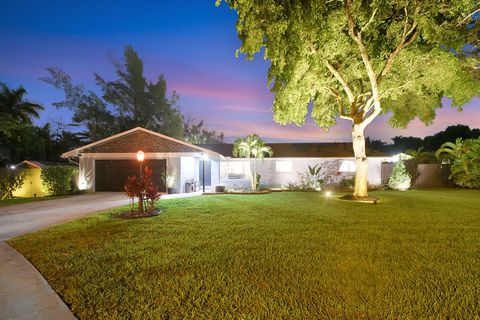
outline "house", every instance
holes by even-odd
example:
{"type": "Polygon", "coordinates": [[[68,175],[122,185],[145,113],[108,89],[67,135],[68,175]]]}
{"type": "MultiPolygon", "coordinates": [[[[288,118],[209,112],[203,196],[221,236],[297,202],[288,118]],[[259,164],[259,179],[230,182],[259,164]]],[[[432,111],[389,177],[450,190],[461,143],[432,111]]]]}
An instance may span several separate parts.
{"type": "MultiPolygon", "coordinates": [[[[249,184],[250,165],[254,165],[261,176],[261,183],[274,187],[283,186],[298,179],[298,174],[307,171],[309,166],[320,165],[330,174],[348,177],[353,176],[355,167],[351,143],[272,143],[273,157],[253,162],[248,159],[233,158],[231,153],[233,148],[232,144],[194,145],[139,127],[109,137],[63,154],[62,156],[79,165],[79,188],[91,191],[123,191],[124,182],[128,176],[138,174],[141,166],[136,157],[138,151],[143,151],[145,155],[143,166],[147,165],[154,170],[154,180],[162,191],[166,191],[163,175],[171,175],[175,177],[175,189],[181,193],[191,191],[187,184],[191,182],[197,182],[197,187],[203,185],[212,188],[219,185],[235,188],[246,188],[249,184]]],[[[366,149],[369,160],[369,171],[368,180],[370,184],[380,184],[382,180],[381,173],[381,162],[395,162],[395,158],[382,152],[366,149]]]]}
{"type": "Polygon", "coordinates": [[[41,197],[51,195],[51,194],[44,185],[41,176],[41,170],[44,168],[54,166],[65,165],[65,163],[54,162],[38,161],[29,160],[25,160],[13,166],[12,165],[11,170],[18,170],[24,172],[25,176],[25,180],[22,186],[18,189],[13,192],[13,197],[41,197]]]}
{"type": "Polygon", "coordinates": [[[186,183],[204,181],[203,176],[205,176],[205,185],[219,185],[219,165],[224,156],[217,152],[194,145],[139,127],[137,127],[95,142],[62,154],[62,158],[66,158],[79,165],[79,173],[78,186],[80,190],[86,190],[95,192],[104,191],[123,191],[124,184],[128,176],[139,174],[140,164],[137,160],[137,152],[141,150],[144,154],[144,160],[140,165],[150,167],[153,171],[153,180],[159,187],[160,191],[165,192],[166,188],[164,175],[175,176],[174,189],[181,193],[192,191],[185,189],[186,183]]]}
{"type": "MultiPolygon", "coordinates": [[[[355,173],[355,163],[352,143],[268,143],[273,152],[273,157],[253,162],[248,159],[232,157],[233,144],[224,144],[200,145],[204,148],[218,152],[226,158],[220,162],[220,184],[232,188],[247,188],[250,184],[250,167],[255,164],[257,173],[261,176],[260,183],[271,187],[278,187],[297,182],[299,173],[304,173],[308,170],[308,166],[318,165],[322,167],[322,172],[327,175],[338,179],[345,178],[352,178],[355,173]]],[[[383,152],[376,150],[367,147],[368,165],[368,183],[372,185],[380,185],[382,181],[382,162],[396,162],[399,156],[391,156],[383,152]]]]}

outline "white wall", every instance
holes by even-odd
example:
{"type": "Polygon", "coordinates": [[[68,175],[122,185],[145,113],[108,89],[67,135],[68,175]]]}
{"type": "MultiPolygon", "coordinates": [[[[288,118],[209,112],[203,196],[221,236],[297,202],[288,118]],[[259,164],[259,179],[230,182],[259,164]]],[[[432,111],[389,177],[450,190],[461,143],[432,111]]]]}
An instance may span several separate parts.
{"type": "Polygon", "coordinates": [[[94,191],[95,181],[95,163],[93,158],[88,158],[80,157],[79,163],[78,186],[80,190],[86,190],[92,192],[94,191]]]}
{"type": "Polygon", "coordinates": [[[194,179],[193,180],[197,181],[198,171],[198,164],[195,163],[198,162],[194,157],[181,157],[180,160],[181,171],[180,178],[180,182],[179,180],[180,185],[178,189],[177,188],[177,192],[184,193],[185,191],[185,181],[194,179]]]}
{"type": "Polygon", "coordinates": [[[211,186],[212,190],[214,190],[216,186],[220,184],[220,165],[219,161],[213,160],[211,160],[211,186]]]}
{"type": "MultiPolygon", "coordinates": [[[[284,186],[290,182],[296,183],[298,180],[298,174],[306,172],[309,165],[314,166],[318,164],[324,168],[323,170],[329,175],[333,175],[341,168],[344,161],[353,162],[354,158],[269,158],[262,160],[256,160],[256,167],[257,173],[261,175],[260,183],[276,187],[284,186]],[[291,161],[291,172],[276,172],[276,161],[291,161]]],[[[381,163],[385,161],[391,161],[391,158],[368,158],[368,182],[373,185],[381,184],[381,163]]],[[[233,188],[250,188],[250,181],[248,175],[243,179],[226,179],[226,172],[220,172],[220,184],[233,188]]],[[[344,177],[352,177],[355,172],[341,172],[344,177]]],[[[247,162],[250,160],[240,159],[228,159],[227,161],[242,161],[247,162]]]]}

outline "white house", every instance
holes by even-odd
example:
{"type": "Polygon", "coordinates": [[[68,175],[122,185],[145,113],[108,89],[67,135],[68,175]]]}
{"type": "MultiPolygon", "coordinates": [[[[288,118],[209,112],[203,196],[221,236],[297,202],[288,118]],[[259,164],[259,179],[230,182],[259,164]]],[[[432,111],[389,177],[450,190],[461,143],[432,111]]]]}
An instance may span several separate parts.
{"type": "Polygon", "coordinates": [[[101,191],[123,191],[124,183],[129,175],[139,175],[140,165],[149,167],[153,169],[153,178],[161,191],[165,192],[166,188],[163,177],[172,174],[175,178],[175,189],[179,192],[189,192],[185,188],[185,183],[203,181],[203,172],[205,172],[205,185],[219,185],[219,163],[224,157],[219,153],[197,146],[143,128],[137,127],[62,154],[62,158],[67,158],[72,162],[77,163],[79,167],[79,176],[78,185],[79,189],[96,192],[101,191]],[[137,159],[137,151],[142,151],[144,155],[144,160],[141,164],[137,159]]]}
{"type": "MultiPolygon", "coordinates": [[[[153,169],[155,182],[159,185],[161,191],[166,191],[163,175],[173,175],[175,179],[175,188],[177,192],[190,192],[187,183],[196,185],[197,190],[204,185],[209,189],[219,185],[235,188],[246,188],[249,184],[250,166],[254,165],[261,176],[261,183],[274,187],[284,186],[290,182],[297,182],[298,174],[308,171],[308,166],[321,165],[328,174],[340,174],[347,177],[354,175],[355,167],[351,143],[273,143],[268,145],[273,149],[273,157],[255,161],[232,157],[232,144],[194,145],[139,127],[112,136],[65,153],[61,156],[79,165],[79,178],[78,185],[80,189],[96,192],[101,191],[122,191],[127,176],[139,174],[140,163],[137,159],[137,151],[143,151],[145,158],[141,166],[148,166],[153,169]]],[[[381,184],[381,163],[394,161],[395,157],[367,148],[367,154],[369,158],[369,171],[368,180],[370,184],[381,184]]]]}
{"type": "MultiPolygon", "coordinates": [[[[255,165],[257,173],[261,175],[260,183],[272,187],[279,187],[284,186],[291,182],[296,183],[298,179],[298,175],[307,171],[309,166],[319,165],[326,175],[340,175],[346,178],[353,177],[355,173],[355,165],[352,143],[271,143],[267,145],[273,149],[273,157],[254,161],[246,159],[232,157],[233,144],[200,145],[204,148],[220,153],[225,157],[220,163],[220,184],[233,188],[244,188],[250,186],[250,167],[255,165]]],[[[392,156],[376,150],[367,149],[368,163],[368,183],[372,185],[378,185],[382,184],[381,167],[382,162],[395,162],[399,156],[392,156]]]]}

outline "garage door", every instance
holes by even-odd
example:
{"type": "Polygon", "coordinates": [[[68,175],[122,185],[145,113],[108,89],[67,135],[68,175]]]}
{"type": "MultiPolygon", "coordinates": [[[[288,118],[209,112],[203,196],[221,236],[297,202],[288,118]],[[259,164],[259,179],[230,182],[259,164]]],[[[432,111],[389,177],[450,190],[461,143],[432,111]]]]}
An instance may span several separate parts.
{"type": "MultiPolygon", "coordinates": [[[[95,160],[95,191],[124,191],[123,187],[128,176],[135,175],[139,176],[139,165],[138,161],[132,160],[95,160]]],[[[144,160],[143,167],[147,166],[153,169],[153,180],[162,192],[166,192],[166,188],[162,178],[163,175],[166,171],[166,160],[144,160]]]]}

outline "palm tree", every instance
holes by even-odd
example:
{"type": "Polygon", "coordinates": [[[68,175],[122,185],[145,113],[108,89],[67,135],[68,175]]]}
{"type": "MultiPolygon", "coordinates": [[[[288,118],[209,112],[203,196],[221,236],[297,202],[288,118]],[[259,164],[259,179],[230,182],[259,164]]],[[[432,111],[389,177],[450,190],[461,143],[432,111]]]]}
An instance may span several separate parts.
{"type": "Polygon", "coordinates": [[[33,117],[34,118],[39,118],[39,114],[38,112],[44,109],[41,105],[25,100],[25,96],[27,92],[22,86],[17,89],[11,89],[4,83],[0,82],[0,114],[3,119],[7,117],[16,122],[24,124],[30,124],[33,117]]]}
{"type": "Polygon", "coordinates": [[[267,146],[263,140],[259,136],[255,134],[251,134],[243,138],[239,138],[234,142],[233,151],[233,155],[236,157],[242,157],[250,159],[251,165],[251,185],[251,189],[255,192],[257,185],[256,160],[259,159],[263,160],[265,155],[272,156],[273,154],[271,147],[267,146]]]}

